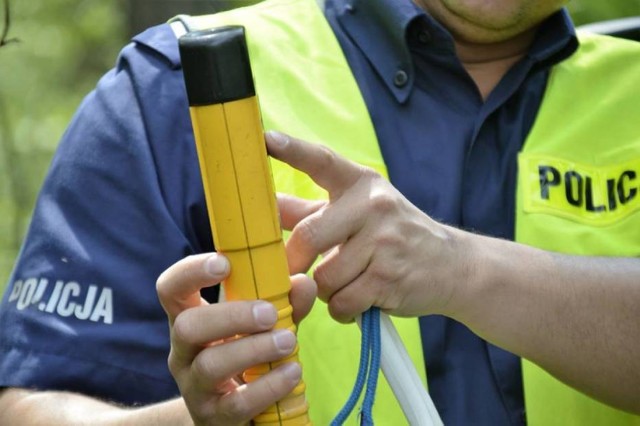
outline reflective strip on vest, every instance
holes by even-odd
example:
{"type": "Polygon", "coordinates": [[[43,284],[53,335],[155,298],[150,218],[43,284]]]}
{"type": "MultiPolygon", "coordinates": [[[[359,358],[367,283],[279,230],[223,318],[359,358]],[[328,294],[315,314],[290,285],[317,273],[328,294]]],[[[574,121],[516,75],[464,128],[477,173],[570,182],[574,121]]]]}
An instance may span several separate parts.
{"type": "MultiPolygon", "coordinates": [[[[253,6],[208,16],[182,18],[192,30],[209,28],[224,25],[245,25],[254,77],[265,129],[277,130],[311,142],[322,143],[346,157],[376,170],[386,176],[386,170],[368,112],[357,85],[336,38],[315,1],[311,0],[282,0],[264,2],[253,6]]],[[[348,398],[356,377],[360,351],[361,334],[356,324],[342,325],[331,319],[324,303],[317,301],[310,315],[301,323],[299,331],[300,354],[312,422],[318,425],[329,424],[348,398]]],[[[272,160],[271,164],[277,191],[309,199],[326,198],[326,193],[306,176],[288,166],[272,160]]],[[[402,425],[404,416],[389,386],[381,375],[372,416],[379,425],[402,425]]],[[[425,385],[426,380],[418,319],[394,318],[393,321],[425,385]]],[[[355,411],[345,424],[359,424],[355,411]]]]}
{"type": "MultiPolygon", "coordinates": [[[[555,67],[551,74],[544,100],[533,127],[519,156],[516,226],[516,241],[547,250],[572,254],[638,257],[640,253],[640,130],[640,43],[586,34],[580,37],[580,48],[572,57],[555,67]]],[[[529,426],[564,425],[640,425],[640,418],[604,405],[566,386],[532,363],[523,360],[523,370],[527,416],[529,426]]]]}

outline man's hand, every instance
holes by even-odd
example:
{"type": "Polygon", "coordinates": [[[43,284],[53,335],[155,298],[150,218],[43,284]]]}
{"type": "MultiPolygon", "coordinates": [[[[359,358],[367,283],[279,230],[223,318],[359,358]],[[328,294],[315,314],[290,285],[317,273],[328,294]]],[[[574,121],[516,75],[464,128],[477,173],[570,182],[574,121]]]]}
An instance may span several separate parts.
{"type": "Polygon", "coordinates": [[[291,272],[305,272],[320,253],[327,253],[314,270],[314,278],[318,285],[319,297],[328,303],[331,316],[346,323],[371,306],[377,306],[395,315],[406,316],[448,312],[451,308],[448,304],[455,287],[450,284],[464,281],[462,274],[466,271],[465,259],[455,237],[462,233],[434,221],[414,206],[385,179],[376,172],[345,159],[323,146],[306,143],[278,133],[268,133],[266,138],[269,154],[308,174],[315,182],[329,192],[328,203],[308,202],[291,197],[281,197],[279,201],[284,227],[292,231],[287,247],[291,272]]]}
{"type": "MultiPolygon", "coordinates": [[[[191,256],[179,261],[164,272],[157,281],[157,290],[162,305],[167,313],[171,330],[171,351],[169,357],[169,368],[176,381],[195,424],[243,424],[292,391],[301,378],[301,367],[295,363],[284,364],[249,384],[243,383],[240,376],[243,371],[258,364],[275,361],[291,353],[296,345],[295,335],[287,330],[272,330],[278,316],[273,305],[263,301],[245,301],[210,304],[200,297],[200,289],[222,281],[229,273],[229,262],[221,255],[215,253],[191,256]]],[[[301,273],[292,277],[291,303],[294,308],[294,320],[298,321],[308,313],[315,297],[315,282],[301,273]]]]}
{"type": "Polygon", "coordinates": [[[284,226],[293,229],[287,248],[292,272],[307,270],[319,253],[329,252],[313,271],[320,297],[328,302],[331,315],[345,322],[374,305],[397,315],[443,314],[462,322],[482,338],[536,363],[567,384],[616,407],[640,414],[640,317],[637,312],[640,301],[640,259],[574,256],[548,252],[512,242],[461,231],[435,222],[416,208],[378,174],[343,158],[327,148],[271,132],[266,138],[269,154],[307,174],[329,193],[329,202],[321,203],[289,198],[279,200],[284,226]]]}

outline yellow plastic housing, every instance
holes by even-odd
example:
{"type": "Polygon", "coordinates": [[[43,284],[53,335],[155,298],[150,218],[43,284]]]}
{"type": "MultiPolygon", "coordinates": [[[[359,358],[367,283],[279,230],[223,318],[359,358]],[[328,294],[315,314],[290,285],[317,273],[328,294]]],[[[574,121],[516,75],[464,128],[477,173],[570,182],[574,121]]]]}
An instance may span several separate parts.
{"type": "MultiPolygon", "coordinates": [[[[273,304],[278,312],[278,320],[275,328],[287,328],[296,333],[296,327],[292,319],[292,308],[289,302],[290,280],[271,173],[267,156],[257,98],[253,96],[248,98],[224,103],[202,106],[191,106],[190,111],[209,216],[216,249],[228,258],[231,266],[231,273],[223,283],[227,300],[264,300],[273,304]]],[[[264,425],[310,425],[303,381],[289,395],[255,418],[254,423],[264,425]]],[[[252,382],[283,362],[298,361],[298,346],[293,354],[277,362],[257,366],[246,371],[243,378],[247,382],[252,382]]]]}

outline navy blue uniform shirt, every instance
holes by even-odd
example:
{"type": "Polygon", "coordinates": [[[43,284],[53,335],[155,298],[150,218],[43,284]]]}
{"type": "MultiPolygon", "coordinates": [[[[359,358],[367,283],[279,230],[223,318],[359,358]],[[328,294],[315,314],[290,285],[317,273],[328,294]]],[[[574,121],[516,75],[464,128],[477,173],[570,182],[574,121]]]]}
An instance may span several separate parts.
{"type": "MultiPolygon", "coordinates": [[[[572,54],[577,44],[573,27],[565,11],[555,14],[542,25],[528,55],[510,70],[485,101],[457,58],[452,35],[411,1],[383,0],[326,0],[327,15],[356,76],[374,124],[391,182],[414,204],[438,221],[484,234],[509,239],[514,238],[515,196],[517,155],[533,123],[543,95],[550,66],[572,54]]],[[[419,318],[430,393],[445,425],[484,424],[520,424],[525,421],[519,358],[478,338],[464,324],[439,316],[419,318]]]]}
{"type": "MultiPolygon", "coordinates": [[[[61,142],[35,208],[32,223],[2,303],[0,314],[0,385],[71,390],[127,404],[156,402],[179,394],[166,366],[169,344],[166,317],[156,298],[155,281],[161,272],[183,256],[213,249],[192,135],[175,37],[166,24],[141,33],[121,52],[116,68],[106,74],[80,107],[61,142]]],[[[545,87],[549,66],[567,56],[576,47],[572,27],[564,11],[545,21],[529,55],[513,68],[484,102],[455,55],[453,41],[447,31],[408,0],[371,0],[350,2],[327,0],[326,15],[355,74],[372,117],[392,182],[415,204],[437,220],[497,237],[512,238],[516,166],[515,157],[535,117],[545,87]]],[[[420,318],[431,393],[446,424],[516,424],[522,422],[523,407],[518,358],[482,341],[461,324],[439,317],[420,318]]]]}

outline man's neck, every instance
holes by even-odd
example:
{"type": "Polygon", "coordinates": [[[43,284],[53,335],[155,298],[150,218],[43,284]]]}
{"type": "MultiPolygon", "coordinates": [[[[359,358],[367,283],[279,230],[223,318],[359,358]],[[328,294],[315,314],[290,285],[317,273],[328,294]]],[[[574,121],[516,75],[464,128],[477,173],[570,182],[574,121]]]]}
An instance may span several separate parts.
{"type": "Polygon", "coordinates": [[[511,39],[497,43],[483,44],[473,43],[459,40],[455,41],[457,55],[465,69],[475,83],[484,101],[512,66],[525,56],[535,37],[536,27],[511,39]]]}

